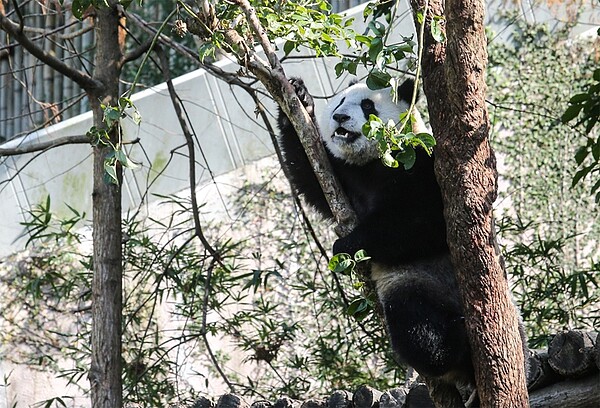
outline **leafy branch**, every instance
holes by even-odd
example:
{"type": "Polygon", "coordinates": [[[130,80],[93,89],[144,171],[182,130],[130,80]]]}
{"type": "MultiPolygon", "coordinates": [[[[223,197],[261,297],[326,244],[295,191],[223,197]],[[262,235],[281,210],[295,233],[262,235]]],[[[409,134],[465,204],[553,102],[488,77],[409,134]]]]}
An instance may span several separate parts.
{"type": "MultiPolygon", "coordinates": [[[[252,72],[261,82],[288,117],[296,130],[303,145],[335,217],[340,235],[347,235],[353,228],[356,222],[356,217],[352,210],[347,198],[332,175],[331,167],[320,139],[319,131],[306,110],[296,95],[286,76],[269,37],[270,32],[261,21],[269,22],[267,17],[275,10],[267,7],[254,7],[246,0],[235,0],[230,4],[226,3],[225,9],[214,9],[212,5],[208,5],[196,14],[190,13],[197,26],[205,29],[195,29],[190,24],[190,31],[200,36],[206,41],[210,41],[215,47],[220,46],[225,42],[229,51],[233,52],[242,68],[240,73],[244,74],[245,70],[252,72]],[[254,43],[259,44],[266,57],[266,61],[254,50],[254,43]],[[248,38],[254,39],[250,44],[248,38]]],[[[292,9],[277,10],[283,21],[296,15],[292,9]]],[[[322,27],[318,24],[311,29],[318,30],[322,27]]]]}
{"type": "MultiPolygon", "coordinates": [[[[600,67],[593,71],[592,79],[593,81],[584,92],[575,95],[570,98],[568,107],[563,114],[561,118],[562,123],[567,123],[579,118],[576,122],[574,126],[584,125],[587,136],[586,144],[580,147],[575,154],[575,159],[577,164],[580,168],[573,177],[572,184],[573,187],[581,181],[589,176],[600,173],[600,135],[595,139],[592,132],[600,118],[600,67]]],[[[600,176],[591,188],[591,193],[595,195],[595,199],[596,203],[600,203],[600,176]]],[[[597,33],[600,35],[600,28],[597,33]]]]}
{"type": "Polygon", "coordinates": [[[106,182],[119,185],[119,180],[117,166],[121,166],[125,168],[135,169],[140,166],[132,161],[123,148],[123,144],[120,123],[128,114],[127,110],[131,108],[134,111],[131,115],[134,122],[139,125],[141,121],[141,116],[130,99],[125,97],[119,97],[117,106],[112,106],[109,104],[100,104],[103,111],[103,122],[106,126],[101,128],[94,126],[88,131],[86,135],[94,147],[101,144],[109,146],[113,149],[104,157],[104,174],[106,182]],[[114,130],[118,133],[117,142],[113,143],[109,134],[114,130]]]}

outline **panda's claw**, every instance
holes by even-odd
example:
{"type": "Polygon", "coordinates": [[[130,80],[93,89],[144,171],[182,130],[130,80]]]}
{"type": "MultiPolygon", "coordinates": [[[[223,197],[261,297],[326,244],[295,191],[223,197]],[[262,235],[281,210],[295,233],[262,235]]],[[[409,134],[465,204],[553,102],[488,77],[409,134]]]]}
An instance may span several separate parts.
{"type": "Polygon", "coordinates": [[[304,107],[311,113],[312,113],[314,107],[314,103],[313,99],[308,90],[304,82],[301,78],[295,77],[290,78],[290,82],[294,88],[297,95],[304,107]]]}

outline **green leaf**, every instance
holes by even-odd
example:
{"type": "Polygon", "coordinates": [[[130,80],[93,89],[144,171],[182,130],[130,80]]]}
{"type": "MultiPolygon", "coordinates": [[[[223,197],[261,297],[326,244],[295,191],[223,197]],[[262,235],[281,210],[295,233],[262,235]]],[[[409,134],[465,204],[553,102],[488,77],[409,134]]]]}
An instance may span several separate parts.
{"type": "Polygon", "coordinates": [[[403,164],[405,170],[408,170],[412,168],[416,161],[416,153],[413,147],[409,146],[405,146],[405,150],[400,152],[396,156],[396,160],[403,164]]]}
{"type": "Polygon", "coordinates": [[[356,316],[356,315],[366,311],[369,309],[369,305],[367,300],[363,298],[359,298],[351,302],[347,309],[347,314],[351,316],[356,316]]]}
{"type": "Polygon", "coordinates": [[[139,167],[140,166],[136,163],[130,160],[126,152],[121,149],[120,149],[115,152],[115,156],[118,161],[123,165],[121,166],[131,169],[135,169],[139,167]]]}
{"type": "Polygon", "coordinates": [[[290,54],[295,48],[296,47],[296,43],[288,40],[288,41],[285,42],[284,47],[284,52],[286,56],[290,54]]]}
{"type": "Polygon", "coordinates": [[[332,43],[336,41],[330,36],[330,35],[325,32],[323,33],[321,33],[321,40],[327,43],[332,43]]]}
{"type": "Polygon", "coordinates": [[[596,162],[600,161],[600,144],[594,144],[592,147],[592,153],[593,157],[596,162]]]}
{"type": "Polygon", "coordinates": [[[383,89],[389,86],[389,82],[392,76],[387,73],[378,69],[374,69],[369,72],[366,83],[369,89],[374,90],[383,89]]]}
{"type": "Polygon", "coordinates": [[[141,121],[142,121],[142,117],[140,113],[137,109],[135,109],[132,116],[132,119],[136,125],[140,125],[141,121]]]}
{"type": "Polygon", "coordinates": [[[355,262],[357,263],[369,260],[371,259],[367,254],[365,250],[360,250],[355,253],[354,258],[355,262]]]}
{"type": "Polygon", "coordinates": [[[328,264],[328,269],[335,273],[340,273],[348,275],[352,272],[355,262],[349,254],[343,253],[335,254],[330,260],[328,264]]]}
{"type": "Polygon", "coordinates": [[[436,144],[436,141],[432,134],[426,133],[419,133],[414,136],[423,142],[423,144],[427,147],[429,154],[431,150],[436,144]]]}
{"type": "Polygon", "coordinates": [[[434,40],[439,43],[443,43],[445,40],[445,33],[443,27],[444,18],[440,16],[435,16],[432,21],[431,24],[431,34],[434,40]]]}
{"type": "Polygon", "coordinates": [[[369,47],[369,49],[368,53],[370,61],[374,63],[376,62],[378,57],[381,53],[383,49],[384,45],[382,39],[378,37],[377,37],[372,40],[372,41],[369,47]]]}
{"type": "Polygon", "coordinates": [[[423,12],[419,11],[416,16],[417,18],[418,23],[421,25],[424,23],[424,16],[423,12]]]}
{"type": "Polygon", "coordinates": [[[370,114],[368,122],[363,124],[362,129],[363,134],[369,138],[374,138],[381,129],[383,127],[383,123],[380,118],[372,114],[370,114]]]}
{"type": "Polygon", "coordinates": [[[577,117],[583,106],[584,105],[572,105],[567,108],[567,109],[563,114],[561,117],[561,122],[563,123],[567,123],[576,117],[577,117]]]}
{"type": "Polygon", "coordinates": [[[598,179],[591,189],[590,191],[593,193],[594,193],[600,189],[600,179],[598,179]]]}
{"type": "Polygon", "coordinates": [[[588,166],[576,172],[575,176],[573,178],[571,187],[574,187],[579,181],[587,176],[593,168],[593,166],[588,166]]]}
{"type": "Polygon", "coordinates": [[[198,53],[200,62],[204,63],[205,59],[209,57],[215,57],[215,53],[217,49],[217,47],[211,42],[206,42],[199,46],[198,53]]]}
{"type": "Polygon", "coordinates": [[[569,101],[572,104],[576,104],[584,102],[588,100],[590,96],[589,94],[585,93],[580,93],[582,94],[577,94],[571,97],[569,101]]]}
{"type": "Polygon", "coordinates": [[[328,12],[331,10],[331,6],[328,2],[324,1],[320,1],[318,5],[320,10],[323,11],[328,12]]]}
{"type": "Polygon", "coordinates": [[[575,158],[577,165],[581,165],[589,153],[587,146],[581,146],[577,151],[575,155],[575,158]]]}
{"type": "Polygon", "coordinates": [[[114,123],[118,122],[121,117],[121,112],[117,107],[113,107],[109,106],[104,109],[104,120],[108,127],[111,128],[114,123]]]}
{"type": "Polygon", "coordinates": [[[355,38],[355,40],[367,46],[370,46],[372,38],[368,36],[362,35],[356,35],[355,38]]]}
{"type": "MultiPolygon", "coordinates": [[[[588,122],[586,126],[586,132],[587,134],[591,133],[591,132],[593,128],[596,124],[597,123],[600,116],[600,112],[592,112],[587,114],[586,113],[586,117],[588,121],[588,122]]],[[[597,107],[599,111],[600,109],[600,105],[598,105],[597,107]]]]}
{"type": "Polygon", "coordinates": [[[91,1],[89,0],[73,0],[72,5],[72,10],[73,16],[79,20],[81,20],[86,9],[91,5],[91,1]]]}
{"type": "Polygon", "coordinates": [[[381,37],[386,34],[385,33],[386,30],[384,25],[381,22],[372,20],[368,25],[368,27],[375,35],[376,36],[381,37]]]}
{"type": "Polygon", "coordinates": [[[358,65],[355,61],[349,63],[347,68],[349,73],[353,75],[356,75],[357,73],[357,69],[358,65]]]}
{"type": "Polygon", "coordinates": [[[131,107],[134,107],[134,105],[130,98],[124,97],[120,97],[118,101],[118,104],[121,110],[124,110],[131,107]]]}
{"type": "Polygon", "coordinates": [[[375,8],[375,4],[370,2],[370,3],[367,4],[363,11],[363,17],[365,21],[368,19],[368,18],[373,12],[375,8]]]}
{"type": "Polygon", "coordinates": [[[104,175],[105,181],[109,184],[119,184],[116,165],[117,161],[113,158],[107,158],[104,162],[104,175]]]}
{"type": "MultiPolygon", "coordinates": [[[[595,69],[593,73],[593,79],[596,81],[600,82],[600,68],[596,69],[595,69]]],[[[600,28],[599,31],[600,33],[600,28]]]]}
{"type": "Polygon", "coordinates": [[[386,150],[382,155],[381,159],[384,165],[391,168],[395,168],[399,167],[399,163],[398,162],[392,155],[390,150],[386,150]]]}
{"type": "Polygon", "coordinates": [[[352,259],[346,259],[338,263],[333,271],[335,273],[349,273],[353,270],[355,263],[352,259]]]}

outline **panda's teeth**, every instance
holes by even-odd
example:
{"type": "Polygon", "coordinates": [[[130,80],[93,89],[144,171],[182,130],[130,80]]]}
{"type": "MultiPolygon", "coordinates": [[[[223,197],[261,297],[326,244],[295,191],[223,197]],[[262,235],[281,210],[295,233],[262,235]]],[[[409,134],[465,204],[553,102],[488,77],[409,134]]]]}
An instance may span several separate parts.
{"type": "Polygon", "coordinates": [[[346,129],[342,128],[339,128],[335,130],[334,135],[335,136],[339,137],[344,138],[348,137],[349,133],[346,129]]]}

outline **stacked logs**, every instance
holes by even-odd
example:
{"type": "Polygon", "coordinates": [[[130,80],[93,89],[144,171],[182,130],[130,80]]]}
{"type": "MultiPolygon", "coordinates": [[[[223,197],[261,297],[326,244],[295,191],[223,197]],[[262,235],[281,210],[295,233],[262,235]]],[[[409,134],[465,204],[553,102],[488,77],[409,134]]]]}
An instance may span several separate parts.
{"type": "Polygon", "coordinates": [[[600,377],[598,373],[600,366],[600,343],[597,332],[566,331],[556,335],[551,341],[547,352],[533,350],[530,359],[530,371],[528,387],[530,391],[530,408],[571,408],[600,407],[600,377]]]}
{"type": "MultiPolygon", "coordinates": [[[[529,360],[530,368],[528,383],[531,408],[600,408],[600,344],[598,332],[566,331],[556,335],[551,342],[547,351],[532,350],[529,360]]],[[[310,399],[299,401],[285,397],[273,402],[261,400],[249,404],[237,395],[227,394],[220,397],[216,403],[203,396],[189,408],[426,408],[433,407],[426,385],[416,380],[407,382],[405,386],[382,392],[365,385],[361,386],[353,393],[346,391],[335,391],[328,397],[321,399],[310,399]]]]}
{"type": "Polygon", "coordinates": [[[335,391],[328,397],[321,399],[308,399],[304,401],[299,401],[286,397],[281,398],[274,402],[259,400],[249,405],[241,398],[234,394],[226,394],[221,396],[216,403],[202,396],[191,408],[418,408],[435,408],[429,397],[428,390],[424,384],[416,383],[408,388],[402,387],[383,392],[377,390],[366,385],[361,386],[353,393],[341,390],[335,391]]]}

